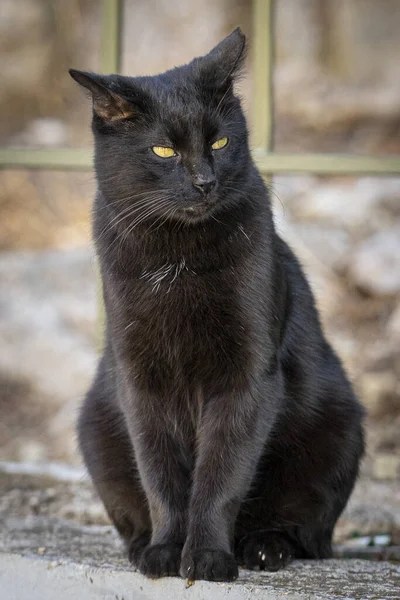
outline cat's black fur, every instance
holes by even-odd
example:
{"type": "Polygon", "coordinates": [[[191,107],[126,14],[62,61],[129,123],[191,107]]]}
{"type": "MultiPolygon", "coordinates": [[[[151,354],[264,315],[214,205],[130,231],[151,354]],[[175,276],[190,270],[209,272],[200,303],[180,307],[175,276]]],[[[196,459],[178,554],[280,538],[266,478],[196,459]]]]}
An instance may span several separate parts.
{"type": "Polygon", "coordinates": [[[71,75],[93,95],[93,124],[98,191],[94,208],[94,236],[102,276],[106,317],[106,341],[96,378],[85,400],[79,420],[79,442],[91,477],[115,526],[127,542],[132,562],[149,577],[181,574],[188,579],[231,580],[238,576],[237,564],[275,570],[285,565],[291,557],[330,558],[332,531],[354,485],[363,448],[362,412],[338,359],[322,333],[313,297],[295,256],[274,230],[267,190],[250,156],[245,119],[238,99],[233,92],[233,82],[243,60],[244,37],[238,29],[204,57],[155,77],[100,76],[71,70],[71,75]],[[152,150],[153,145],[173,147],[178,155],[160,159],[152,150]],[[211,150],[211,145],[224,136],[230,141],[223,149],[211,150]]]}

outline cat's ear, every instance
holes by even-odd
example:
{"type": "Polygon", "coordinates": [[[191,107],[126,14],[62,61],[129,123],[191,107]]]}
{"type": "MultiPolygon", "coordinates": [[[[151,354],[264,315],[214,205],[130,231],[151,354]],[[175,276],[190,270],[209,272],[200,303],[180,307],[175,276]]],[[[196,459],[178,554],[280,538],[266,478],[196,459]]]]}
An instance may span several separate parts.
{"type": "Polygon", "coordinates": [[[107,87],[107,77],[73,69],[69,69],[69,73],[74,80],[90,92],[93,100],[93,108],[95,113],[102,118],[109,121],[121,120],[132,115],[134,111],[134,107],[124,98],[107,87]]]}
{"type": "Polygon", "coordinates": [[[200,69],[203,75],[205,74],[214,85],[221,87],[231,83],[234,78],[239,74],[246,57],[246,38],[239,27],[224,39],[206,55],[200,59],[200,69]]]}

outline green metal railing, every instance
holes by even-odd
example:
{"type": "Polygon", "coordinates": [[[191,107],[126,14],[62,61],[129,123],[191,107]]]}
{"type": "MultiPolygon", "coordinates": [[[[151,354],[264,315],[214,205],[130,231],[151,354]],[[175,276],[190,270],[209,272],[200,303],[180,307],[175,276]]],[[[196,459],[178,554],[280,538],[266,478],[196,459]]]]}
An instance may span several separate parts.
{"type": "MultiPolygon", "coordinates": [[[[392,155],[371,156],[365,155],[317,153],[278,153],[273,150],[273,11],[274,0],[253,0],[253,29],[252,42],[253,48],[254,102],[253,129],[252,144],[254,148],[254,157],[262,173],[266,175],[285,172],[298,173],[333,174],[366,174],[381,175],[400,174],[400,156],[392,155]]],[[[43,149],[26,149],[0,148],[0,168],[75,170],[90,170],[92,166],[92,151],[88,149],[69,148],[43,149]]],[[[119,72],[121,48],[121,26],[123,11],[123,0],[102,0],[101,57],[101,70],[105,73],[119,72]]]]}

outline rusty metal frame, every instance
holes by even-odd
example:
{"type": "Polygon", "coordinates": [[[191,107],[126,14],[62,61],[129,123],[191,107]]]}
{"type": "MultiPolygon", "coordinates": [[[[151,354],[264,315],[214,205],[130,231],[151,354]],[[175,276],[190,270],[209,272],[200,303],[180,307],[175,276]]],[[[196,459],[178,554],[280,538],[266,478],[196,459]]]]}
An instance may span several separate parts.
{"type": "MultiPolygon", "coordinates": [[[[273,70],[274,66],[273,45],[273,9],[276,0],[253,0],[253,36],[254,110],[252,142],[256,163],[264,175],[287,172],[292,173],[341,174],[400,175],[400,155],[383,155],[379,156],[346,154],[314,153],[282,153],[274,152],[273,145],[273,70]]],[[[31,149],[0,148],[0,168],[19,169],[91,170],[93,162],[92,150],[75,148],[31,149]]],[[[122,27],[124,0],[102,0],[102,18],[100,51],[101,55],[101,70],[106,73],[119,72],[121,52],[122,27]]]]}

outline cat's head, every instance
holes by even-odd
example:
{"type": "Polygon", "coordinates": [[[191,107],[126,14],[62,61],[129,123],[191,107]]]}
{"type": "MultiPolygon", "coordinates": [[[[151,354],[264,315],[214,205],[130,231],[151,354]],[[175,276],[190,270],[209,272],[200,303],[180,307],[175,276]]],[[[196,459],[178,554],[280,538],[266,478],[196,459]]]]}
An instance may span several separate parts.
{"type": "Polygon", "coordinates": [[[195,59],[188,64],[155,76],[133,78],[116,75],[105,76],[73,70],[69,72],[75,80],[90,91],[93,101],[93,130],[95,138],[95,160],[100,191],[116,212],[138,223],[149,218],[182,219],[189,222],[203,220],[235,201],[243,188],[250,161],[246,124],[239,100],[234,94],[233,85],[243,63],[245,54],[245,36],[237,29],[206,55],[195,59]]]}

